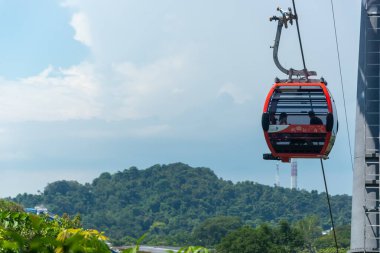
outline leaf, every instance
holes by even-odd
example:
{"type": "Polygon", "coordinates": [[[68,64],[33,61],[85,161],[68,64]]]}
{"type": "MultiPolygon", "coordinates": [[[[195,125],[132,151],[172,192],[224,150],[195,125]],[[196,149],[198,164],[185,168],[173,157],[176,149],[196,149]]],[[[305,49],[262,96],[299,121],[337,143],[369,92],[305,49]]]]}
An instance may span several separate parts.
{"type": "Polygon", "coordinates": [[[136,245],[138,250],[139,248],[139,246],[141,243],[145,238],[148,234],[149,233],[145,233],[137,240],[136,245]]]}
{"type": "Polygon", "coordinates": [[[138,245],[135,246],[131,248],[128,248],[128,249],[121,251],[124,253],[138,253],[138,245]]]}

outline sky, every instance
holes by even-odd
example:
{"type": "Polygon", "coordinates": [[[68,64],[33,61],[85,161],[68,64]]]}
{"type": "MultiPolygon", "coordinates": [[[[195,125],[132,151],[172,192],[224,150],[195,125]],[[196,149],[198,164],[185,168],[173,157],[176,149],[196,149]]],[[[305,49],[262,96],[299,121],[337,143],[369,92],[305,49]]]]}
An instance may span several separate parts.
{"type": "MultiPolygon", "coordinates": [[[[47,184],[59,180],[75,180],[82,183],[90,182],[104,171],[112,173],[134,166],[145,169],[156,164],[185,163],[191,166],[211,168],[218,177],[235,182],[248,180],[268,185],[274,185],[277,162],[262,160],[262,154],[268,152],[261,128],[261,115],[265,97],[276,77],[285,78],[272,62],[272,48],[278,23],[269,22],[269,17],[277,14],[277,5],[285,9],[293,4],[290,0],[247,1],[243,0],[176,1],[172,0],[41,0],[33,1],[15,0],[9,1],[1,0],[0,8],[0,197],[14,196],[20,193],[36,193],[43,190],[47,184]]],[[[330,194],[351,194],[352,172],[339,70],[330,0],[296,1],[307,68],[316,71],[328,81],[328,86],[336,101],[340,123],[340,131],[329,159],[324,162],[330,194]]],[[[360,13],[361,0],[334,0],[336,22],[351,143],[354,148],[355,109],[360,13]]],[[[302,65],[295,25],[283,31],[279,52],[280,62],[288,68],[300,69],[302,65]]],[[[298,185],[300,189],[325,191],[319,160],[304,160],[298,159],[298,185]]],[[[280,185],[290,187],[290,164],[280,164],[280,185]]]]}

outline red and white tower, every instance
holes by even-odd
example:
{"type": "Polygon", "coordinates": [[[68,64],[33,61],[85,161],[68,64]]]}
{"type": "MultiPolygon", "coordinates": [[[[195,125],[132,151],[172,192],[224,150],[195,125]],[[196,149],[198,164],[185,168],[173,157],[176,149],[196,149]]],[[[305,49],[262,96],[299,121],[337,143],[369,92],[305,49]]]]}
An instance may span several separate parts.
{"type": "Polygon", "coordinates": [[[291,189],[297,189],[297,161],[294,159],[292,159],[291,162],[291,189]]]}
{"type": "Polygon", "coordinates": [[[276,172],[275,181],[275,185],[276,187],[280,187],[280,183],[279,168],[279,163],[277,163],[276,166],[276,172]]]}

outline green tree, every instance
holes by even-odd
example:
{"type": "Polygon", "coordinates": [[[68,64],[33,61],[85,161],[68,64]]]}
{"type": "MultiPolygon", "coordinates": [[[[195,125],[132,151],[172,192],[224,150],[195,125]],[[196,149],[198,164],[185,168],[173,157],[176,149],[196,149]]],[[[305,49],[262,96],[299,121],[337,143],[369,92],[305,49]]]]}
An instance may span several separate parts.
{"type": "Polygon", "coordinates": [[[305,242],[302,234],[297,228],[291,227],[289,223],[287,221],[283,220],[281,221],[280,221],[278,226],[275,228],[275,232],[274,243],[279,246],[278,249],[282,252],[295,252],[295,250],[298,250],[302,248],[305,242]]]}
{"type": "MultiPolygon", "coordinates": [[[[321,249],[316,252],[318,253],[336,253],[337,251],[336,252],[336,247],[330,247],[322,249],[321,249]]],[[[338,253],[347,253],[349,249],[347,248],[339,248],[338,253]]]]}
{"type": "Polygon", "coordinates": [[[273,227],[266,224],[263,224],[256,228],[252,228],[246,226],[230,233],[222,239],[220,244],[217,247],[217,251],[223,253],[266,253],[291,253],[299,251],[302,247],[304,242],[302,236],[296,229],[291,227],[286,221],[281,221],[278,225],[273,227]]]}
{"type": "MultiPolygon", "coordinates": [[[[350,245],[350,235],[351,229],[350,225],[347,225],[343,226],[338,226],[336,229],[336,235],[337,239],[338,247],[344,249],[348,249],[350,245]]],[[[330,232],[326,234],[318,237],[315,241],[315,246],[318,250],[329,248],[336,248],[333,231],[328,231],[330,232]]]]}
{"type": "Polygon", "coordinates": [[[312,216],[308,216],[301,220],[296,223],[296,228],[300,231],[304,238],[304,240],[305,248],[311,253],[315,253],[316,251],[315,242],[317,238],[321,235],[322,229],[319,224],[319,217],[315,215],[310,215],[312,216]]]}
{"type": "Polygon", "coordinates": [[[222,238],[229,232],[230,232],[244,225],[239,217],[218,216],[211,218],[207,219],[195,228],[193,232],[194,243],[204,246],[213,246],[219,243],[222,238]]]}
{"type": "MultiPolygon", "coordinates": [[[[217,177],[214,172],[207,168],[200,167],[194,168],[182,163],[176,163],[167,165],[155,165],[144,170],[138,170],[135,166],[115,173],[103,173],[91,183],[83,184],[72,181],[59,181],[51,183],[47,186],[42,194],[34,195],[20,194],[14,200],[27,207],[32,207],[38,204],[43,204],[52,212],[60,215],[67,213],[72,216],[80,212],[84,228],[94,228],[104,232],[111,238],[120,243],[125,242],[124,238],[136,238],[145,233],[154,222],[164,222],[166,227],[149,235],[145,241],[168,243],[179,246],[191,243],[191,236],[202,223],[211,218],[221,216],[231,216],[240,217],[243,224],[257,226],[265,222],[277,223],[284,219],[293,224],[309,215],[316,214],[320,219],[320,225],[326,227],[329,223],[329,215],[325,203],[325,195],[316,191],[292,190],[280,187],[271,187],[248,181],[234,183],[217,177]]],[[[351,197],[346,195],[338,195],[331,198],[336,219],[336,225],[341,226],[350,223],[351,197]]],[[[213,243],[209,237],[207,243],[213,243]]]]}
{"type": "Polygon", "coordinates": [[[23,207],[21,205],[14,202],[3,199],[0,199],[0,211],[17,211],[21,212],[23,211],[23,207]]]}
{"type": "Polygon", "coordinates": [[[265,240],[260,236],[258,231],[253,228],[249,227],[243,227],[239,229],[230,233],[222,239],[220,244],[216,246],[217,252],[224,253],[256,253],[267,252],[267,248],[268,250],[270,246],[269,240],[265,240]]]}

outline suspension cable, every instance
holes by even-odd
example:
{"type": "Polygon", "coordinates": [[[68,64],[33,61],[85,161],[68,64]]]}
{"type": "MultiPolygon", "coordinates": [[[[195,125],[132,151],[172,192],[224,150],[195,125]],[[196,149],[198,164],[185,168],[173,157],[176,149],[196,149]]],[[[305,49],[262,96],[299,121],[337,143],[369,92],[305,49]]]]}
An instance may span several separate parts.
{"type": "Polygon", "coordinates": [[[331,0],[331,7],[333,19],[334,28],[335,34],[336,48],[338,60],[340,77],[341,88],[343,99],[344,110],[345,114],[345,118],[347,134],[349,147],[350,157],[351,164],[352,170],[354,169],[352,152],[350,136],[350,133],[348,123],[347,113],[345,97],[343,81],[342,74],[342,70],[340,56],[338,39],[337,32],[335,17],[335,14],[333,0],[331,0]]]}
{"type": "Polygon", "coordinates": [[[303,49],[301,38],[299,26],[298,19],[298,17],[295,4],[295,0],[292,0],[294,12],[296,18],[295,21],[296,19],[296,24],[298,36],[300,47],[301,53],[303,64],[304,69],[306,70],[306,66],[305,61],[303,49]]]}
{"type": "MultiPolygon", "coordinates": [[[[330,217],[332,227],[336,250],[336,253],[340,252],[339,251],[335,229],[334,219],[333,218],[331,205],[330,201],[330,197],[328,191],[327,183],[322,158],[320,160],[323,176],[324,181],[325,189],[328,205],[330,217]]],[[[299,26],[298,21],[298,17],[295,4],[295,0],[292,0],[294,12],[296,17],[296,23],[299,41],[300,45],[301,53],[304,69],[306,69],[305,59],[304,56],[301,38],[299,26]]],[[[332,0],[331,1],[332,6],[334,21],[334,25],[336,42],[338,55],[339,66],[341,82],[342,92],[343,90],[343,81],[341,67],[339,51],[336,28],[335,20],[334,11],[332,0]]],[[[349,136],[348,125],[346,109],[345,102],[345,98],[344,100],[344,104],[346,120],[346,124],[348,133],[348,138],[349,136]]],[[[349,137],[349,142],[351,158],[351,163],[353,169],[353,166],[351,150],[350,138],[349,137]]],[[[344,97],[344,91],[343,93],[343,99],[344,97]]]]}
{"type": "Polygon", "coordinates": [[[320,161],[323,175],[325,190],[327,197],[328,204],[330,216],[332,228],[333,229],[333,233],[336,249],[336,253],[340,252],[339,251],[337,240],[335,229],[334,221],[333,219],[332,210],[330,202],[330,198],[329,196],[327,184],[325,174],[323,162],[321,157],[320,161]]]}

